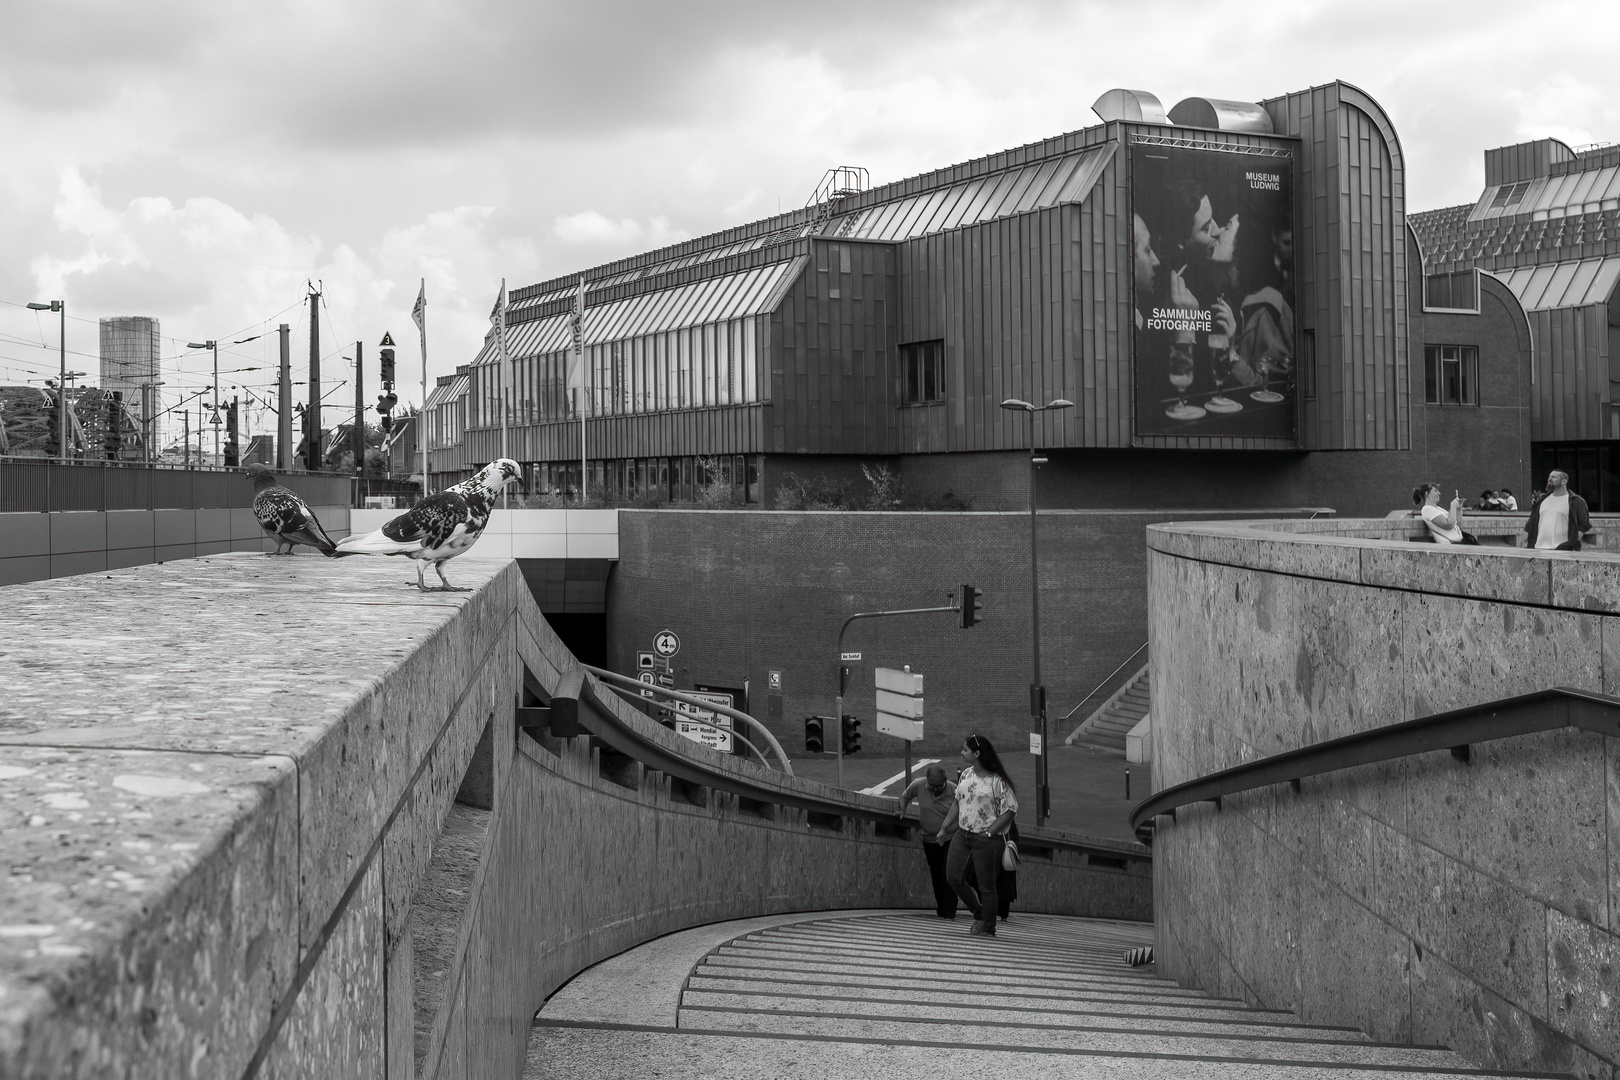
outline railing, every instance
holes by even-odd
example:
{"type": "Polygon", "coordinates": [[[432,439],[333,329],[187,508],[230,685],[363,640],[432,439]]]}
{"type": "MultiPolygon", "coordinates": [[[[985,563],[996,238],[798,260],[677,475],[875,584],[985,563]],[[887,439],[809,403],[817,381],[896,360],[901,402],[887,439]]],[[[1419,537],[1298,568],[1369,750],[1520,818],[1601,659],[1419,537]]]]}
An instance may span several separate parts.
{"type": "Polygon", "coordinates": [[[1148,648],[1148,642],[1144,642],[1095,687],[1076,705],[1056,721],[1061,724],[1066,721],[1083,706],[1087,703],[1139,655],[1148,648]]]}
{"type": "Polygon", "coordinates": [[[1165,789],[1142,802],[1132,811],[1131,826],[1143,844],[1151,844],[1155,817],[1168,813],[1174,821],[1176,809],[1197,802],[1214,802],[1218,807],[1224,797],[1288,781],[1299,791],[1299,781],[1306,777],[1446,749],[1461,761],[1468,761],[1472,744],[1573,727],[1620,739],[1620,698],[1569,688],[1553,688],[1534,693],[1493,701],[1326,741],[1224,770],[1165,789]]]}
{"type": "MultiPolygon", "coordinates": [[[[878,803],[877,798],[853,793],[827,794],[825,786],[775,771],[757,781],[740,767],[730,768],[704,761],[695,744],[679,739],[680,749],[672,749],[621,718],[608,691],[617,689],[595,676],[603,670],[587,667],[564,674],[545,709],[519,708],[517,729],[565,738],[585,734],[650,769],[689,783],[731,793],[760,804],[789,806],[821,815],[874,821],[887,826],[915,826],[918,820],[878,803]]],[[[1152,864],[1151,852],[1128,842],[1091,841],[1045,828],[1021,829],[1022,847],[1028,851],[1063,850],[1084,854],[1092,863],[1125,869],[1131,864],[1152,864]]],[[[642,690],[648,686],[612,672],[605,673],[642,690]]],[[[693,698],[698,707],[720,711],[719,707],[693,698]]],[[[775,739],[766,732],[764,738],[780,752],[775,739]]]]}
{"type": "MultiPolygon", "coordinates": [[[[649,693],[724,716],[747,725],[750,731],[755,731],[777,757],[780,770],[788,775],[793,775],[791,763],[778,741],[762,723],[745,712],[717,704],[664,687],[647,683],[604,669],[582,664],[582,668],[608,684],[611,688],[627,697],[633,692],[638,696],[631,698],[631,704],[640,704],[639,695],[649,693]]],[[[681,719],[720,733],[728,733],[759,757],[761,763],[769,767],[770,762],[756,744],[748,739],[739,731],[726,729],[687,713],[681,719]]]]}

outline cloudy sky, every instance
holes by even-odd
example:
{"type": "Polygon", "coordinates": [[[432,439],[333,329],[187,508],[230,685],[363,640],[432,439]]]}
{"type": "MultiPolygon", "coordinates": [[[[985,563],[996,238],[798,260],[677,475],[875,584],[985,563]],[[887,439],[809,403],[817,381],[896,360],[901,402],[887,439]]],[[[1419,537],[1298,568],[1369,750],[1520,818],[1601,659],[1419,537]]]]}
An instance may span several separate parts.
{"type": "MultiPolygon", "coordinates": [[[[147,3],[0,0],[0,380],[16,384],[55,371],[56,322],[18,305],[65,296],[70,367],[96,372],[97,316],[139,313],[161,317],[170,393],[207,384],[206,361],[183,348],[187,340],[237,340],[292,322],[296,371],[307,354],[305,280],[322,281],[328,378],[358,337],[371,348],[390,329],[415,367],[415,336],[408,315],[420,278],[428,283],[431,374],[445,373],[477,351],[500,277],[517,286],[801,205],[829,165],[863,164],[880,183],[1094,123],[1090,102],[1114,85],[1151,90],[1168,106],[1190,94],[1253,100],[1339,78],[1360,85],[1392,113],[1408,157],[1408,205],[1413,211],[1474,200],[1482,184],[1481,149],[1547,135],[1577,144],[1620,139],[1620,72],[1611,55],[1620,19],[1601,3],[1393,3],[1113,2],[994,3],[965,0],[824,0],[812,6],[745,0],[562,3],[502,0],[153,0],[147,3]]],[[[274,365],[274,334],[224,353],[222,384],[269,387],[274,365]]]]}

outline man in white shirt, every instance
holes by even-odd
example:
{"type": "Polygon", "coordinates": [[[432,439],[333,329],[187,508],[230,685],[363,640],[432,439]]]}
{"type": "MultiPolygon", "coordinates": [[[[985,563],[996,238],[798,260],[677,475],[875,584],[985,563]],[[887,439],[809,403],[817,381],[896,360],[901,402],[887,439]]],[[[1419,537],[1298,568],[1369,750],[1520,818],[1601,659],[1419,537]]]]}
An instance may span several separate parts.
{"type": "Polygon", "coordinates": [[[1547,490],[1533,502],[1526,528],[1527,546],[1540,550],[1581,550],[1581,537],[1591,531],[1589,513],[1585,500],[1568,489],[1568,473],[1555,469],[1549,474],[1547,490]]]}

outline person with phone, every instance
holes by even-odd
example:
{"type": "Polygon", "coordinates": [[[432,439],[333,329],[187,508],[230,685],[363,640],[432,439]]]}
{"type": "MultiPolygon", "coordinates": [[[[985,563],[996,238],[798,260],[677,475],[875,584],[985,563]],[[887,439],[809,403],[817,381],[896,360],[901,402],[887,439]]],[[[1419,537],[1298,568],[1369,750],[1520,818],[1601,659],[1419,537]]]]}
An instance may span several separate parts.
{"type": "Polygon", "coordinates": [[[1445,545],[1459,544],[1478,545],[1478,538],[1462,529],[1463,519],[1461,494],[1456,492],[1447,509],[1440,506],[1441,490],[1436,483],[1424,483],[1413,490],[1412,499],[1429,530],[1432,539],[1435,543],[1445,545]]]}

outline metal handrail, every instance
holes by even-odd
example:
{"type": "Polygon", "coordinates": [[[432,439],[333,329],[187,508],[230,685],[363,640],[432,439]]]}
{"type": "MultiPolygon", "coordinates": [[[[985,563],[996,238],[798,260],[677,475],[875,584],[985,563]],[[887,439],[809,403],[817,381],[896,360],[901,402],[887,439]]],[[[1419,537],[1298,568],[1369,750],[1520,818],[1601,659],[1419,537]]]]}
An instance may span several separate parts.
{"type": "MultiPolygon", "coordinates": [[[[776,755],[782,766],[782,771],[788,775],[793,775],[791,763],[781,745],[765,725],[745,712],[717,704],[653,684],[648,684],[608,670],[589,665],[581,664],[582,668],[602,681],[639,691],[652,691],[665,697],[688,704],[701,709],[718,713],[750,725],[750,730],[758,730],[763,740],[776,755]]],[[[766,759],[761,752],[762,763],[766,759]]]]}
{"type": "MultiPolygon", "coordinates": [[[[764,767],[771,767],[769,759],[756,745],[736,730],[721,727],[716,724],[702,720],[688,714],[682,714],[682,722],[692,724],[719,733],[729,735],[757,756],[764,767]]],[[[630,689],[609,683],[607,687],[632,705],[640,705],[639,694],[634,694],[630,689]]]]}
{"type": "MultiPolygon", "coordinates": [[[[761,803],[785,806],[833,816],[863,819],[889,825],[915,825],[916,818],[897,815],[891,798],[864,796],[842,790],[820,794],[801,779],[791,783],[777,776],[754,778],[741,770],[706,761],[684,749],[692,744],[677,738],[682,747],[678,750],[626,720],[607,700],[603,689],[618,689],[601,680],[584,679],[580,691],[580,702],[579,719],[581,727],[590,735],[643,764],[647,768],[688,782],[732,793],[761,803]]],[[[1082,836],[1035,826],[1020,830],[1024,847],[1062,850],[1092,857],[1123,860],[1128,864],[1151,864],[1152,852],[1132,842],[1082,836]]],[[[698,702],[701,707],[712,708],[708,703],[698,702]]]]}
{"type": "Polygon", "coordinates": [[[1148,647],[1149,642],[1144,642],[1106,677],[1083,699],[1059,720],[1059,724],[1067,720],[1093,697],[1121,671],[1127,667],[1140,653],[1148,647]]]}
{"type": "Polygon", "coordinates": [[[1297,783],[1305,777],[1446,749],[1465,762],[1472,744],[1566,728],[1586,730],[1620,739],[1620,698],[1567,687],[1559,687],[1458,709],[1318,743],[1217,772],[1162,790],[1137,805],[1130,814],[1133,831],[1144,844],[1151,844],[1154,818],[1195,802],[1220,802],[1224,797],[1284,782],[1297,783]]]}

